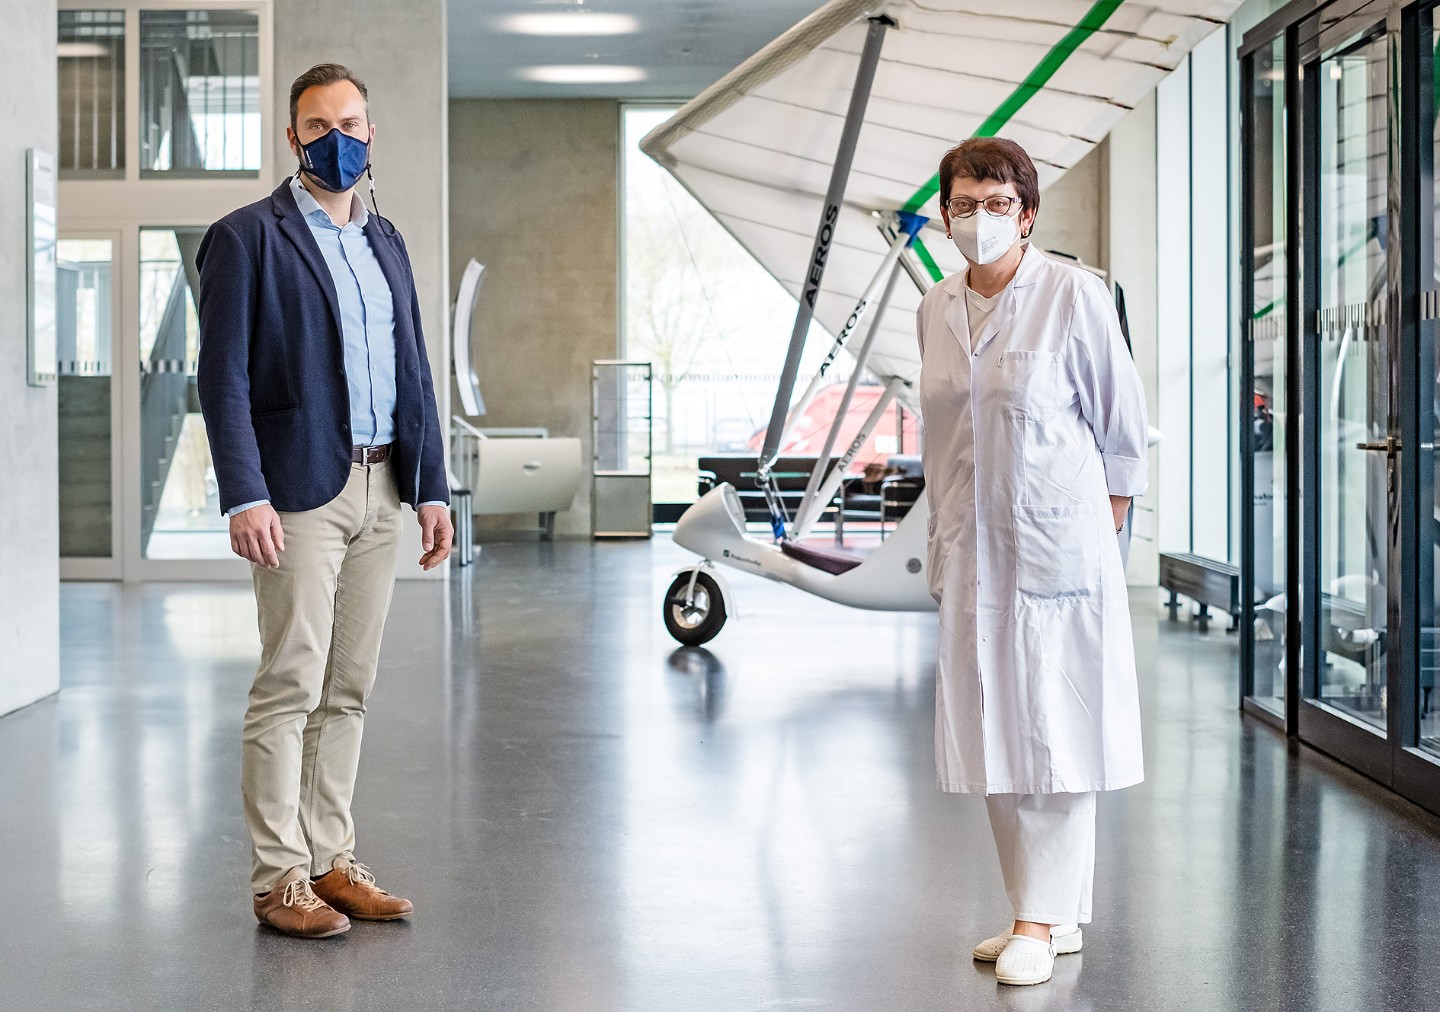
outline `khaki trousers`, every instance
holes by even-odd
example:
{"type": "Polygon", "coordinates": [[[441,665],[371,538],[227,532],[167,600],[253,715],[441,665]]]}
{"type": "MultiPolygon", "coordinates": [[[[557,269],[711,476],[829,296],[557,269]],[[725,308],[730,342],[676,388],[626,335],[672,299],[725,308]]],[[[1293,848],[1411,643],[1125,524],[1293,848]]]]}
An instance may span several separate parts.
{"type": "Polygon", "coordinates": [[[988,795],[986,800],[1006,891],[1017,920],[1054,925],[1090,923],[1095,858],[1096,792],[1016,795],[1012,794],[988,795]]]}
{"type": "Polygon", "coordinates": [[[243,727],[242,786],[245,814],[252,841],[252,890],[266,893],[289,870],[303,866],[312,877],[330,871],[337,856],[354,850],[354,826],[350,811],[358,765],[367,699],[374,684],[383,627],[393,594],[402,507],[389,461],[370,465],[354,464],[342,493],[325,506],[306,512],[279,514],[286,544],[278,569],[253,568],[262,652],[243,727]]]}

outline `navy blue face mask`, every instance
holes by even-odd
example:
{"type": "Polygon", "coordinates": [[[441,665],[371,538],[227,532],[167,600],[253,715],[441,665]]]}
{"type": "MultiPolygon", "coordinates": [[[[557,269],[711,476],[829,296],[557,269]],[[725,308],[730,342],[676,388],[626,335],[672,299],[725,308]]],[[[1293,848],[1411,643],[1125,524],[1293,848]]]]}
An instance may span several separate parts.
{"type": "Polygon", "coordinates": [[[334,128],[323,136],[307,144],[300,145],[300,168],[324,189],[338,193],[350,190],[369,167],[369,144],[334,128]]]}

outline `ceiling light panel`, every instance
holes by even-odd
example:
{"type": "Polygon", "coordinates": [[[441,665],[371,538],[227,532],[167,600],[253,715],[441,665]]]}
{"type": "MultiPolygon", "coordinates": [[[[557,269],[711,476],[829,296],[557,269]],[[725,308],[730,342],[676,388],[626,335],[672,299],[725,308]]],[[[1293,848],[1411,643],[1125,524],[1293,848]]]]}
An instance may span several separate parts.
{"type": "Polygon", "coordinates": [[[517,73],[520,78],[528,81],[552,84],[619,84],[645,81],[648,73],[640,67],[628,66],[582,64],[578,65],[556,65],[534,66],[520,69],[517,73]]]}
{"type": "Polygon", "coordinates": [[[573,11],[569,12],[529,13],[512,14],[497,19],[496,29],[504,33],[546,36],[610,36],[636,33],[640,27],[638,19],[631,15],[622,13],[573,11]]]}

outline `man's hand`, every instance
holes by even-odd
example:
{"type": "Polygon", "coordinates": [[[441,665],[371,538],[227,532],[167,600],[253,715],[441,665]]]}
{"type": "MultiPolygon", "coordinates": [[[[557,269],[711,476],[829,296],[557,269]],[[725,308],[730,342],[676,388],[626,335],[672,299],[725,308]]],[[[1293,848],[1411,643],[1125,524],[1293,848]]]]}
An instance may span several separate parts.
{"type": "Polygon", "coordinates": [[[448,507],[439,505],[428,505],[419,507],[418,518],[422,531],[422,547],[426,550],[418,562],[424,570],[428,571],[436,567],[448,557],[451,549],[454,531],[448,507]]]}
{"type": "Polygon", "coordinates": [[[284,534],[279,516],[270,504],[262,504],[250,508],[230,518],[230,530],[231,546],[235,554],[258,566],[266,568],[279,568],[279,554],[284,551],[284,534]]]}
{"type": "Polygon", "coordinates": [[[1131,497],[1111,496],[1109,498],[1117,532],[1121,530],[1127,518],[1131,502],[1131,497]]]}

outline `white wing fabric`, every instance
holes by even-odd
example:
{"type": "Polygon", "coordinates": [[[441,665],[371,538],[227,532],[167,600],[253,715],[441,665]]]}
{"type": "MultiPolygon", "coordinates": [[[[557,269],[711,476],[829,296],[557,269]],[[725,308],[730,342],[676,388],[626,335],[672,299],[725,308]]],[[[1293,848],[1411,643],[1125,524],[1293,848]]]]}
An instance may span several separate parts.
{"type": "MultiPolygon", "coordinates": [[[[1043,189],[1075,164],[1201,40],[1224,24],[1241,0],[1005,0],[832,0],[689,103],[643,139],[641,148],[669,170],[776,279],[799,296],[870,17],[887,16],[897,23],[886,35],[815,317],[832,334],[839,331],[887,252],[878,214],[908,209],[934,217],[915,249],[911,275],[935,280],[958,269],[962,260],[939,227],[933,176],[944,151],[968,136],[1005,136],[1023,145],[1037,164],[1043,189]]],[[[897,376],[912,383],[906,406],[917,408],[913,387],[920,368],[913,327],[921,286],[901,283],[883,320],[869,369],[883,379],[897,376]]]]}

